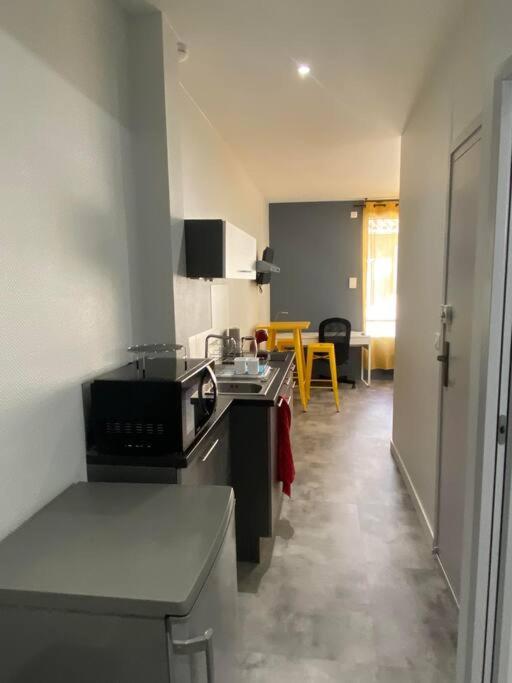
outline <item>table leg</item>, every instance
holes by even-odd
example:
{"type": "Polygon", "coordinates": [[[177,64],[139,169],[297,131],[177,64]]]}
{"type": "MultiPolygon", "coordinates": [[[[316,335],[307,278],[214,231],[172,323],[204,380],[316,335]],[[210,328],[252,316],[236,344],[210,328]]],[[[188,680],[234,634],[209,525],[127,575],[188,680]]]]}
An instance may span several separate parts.
{"type": "Polygon", "coordinates": [[[366,346],[361,346],[361,380],[367,387],[371,386],[371,343],[366,346]],[[364,355],[365,349],[367,352],[367,360],[368,364],[366,376],[367,375],[365,380],[364,373],[364,355]]]}
{"type": "Polygon", "coordinates": [[[297,373],[300,397],[304,411],[307,411],[307,402],[305,380],[304,358],[300,330],[296,329],[294,331],[294,345],[296,357],[297,373]]]}
{"type": "Polygon", "coordinates": [[[371,340],[368,346],[368,386],[371,386],[371,381],[372,361],[372,357],[371,340]]]}
{"type": "Polygon", "coordinates": [[[309,347],[306,354],[306,373],[305,377],[306,387],[306,395],[308,404],[311,398],[311,385],[313,362],[314,354],[309,347]]]}

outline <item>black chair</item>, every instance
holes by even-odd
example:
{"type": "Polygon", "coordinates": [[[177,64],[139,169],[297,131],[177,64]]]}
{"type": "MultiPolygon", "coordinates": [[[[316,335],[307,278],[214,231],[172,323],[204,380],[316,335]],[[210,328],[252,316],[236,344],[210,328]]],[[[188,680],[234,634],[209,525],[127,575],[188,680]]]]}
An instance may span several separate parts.
{"type": "MultiPolygon", "coordinates": [[[[319,342],[324,343],[334,343],[336,363],[337,367],[341,367],[347,363],[349,359],[350,347],[351,325],[350,321],[342,318],[329,318],[321,322],[319,326],[319,342]]],[[[338,380],[340,383],[350,384],[354,389],[357,383],[345,375],[341,375],[338,380]]]]}

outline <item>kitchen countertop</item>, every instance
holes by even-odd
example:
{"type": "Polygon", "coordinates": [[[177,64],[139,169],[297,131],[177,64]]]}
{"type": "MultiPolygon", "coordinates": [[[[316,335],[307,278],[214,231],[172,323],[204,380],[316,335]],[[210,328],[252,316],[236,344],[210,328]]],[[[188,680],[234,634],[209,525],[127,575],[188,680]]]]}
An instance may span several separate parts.
{"type": "MultiPolygon", "coordinates": [[[[214,414],[191,448],[182,455],[175,455],[167,457],[165,465],[161,465],[161,460],[148,462],[148,466],[160,466],[170,468],[181,468],[188,467],[194,460],[198,453],[200,453],[204,444],[220,421],[227,416],[230,406],[235,403],[239,405],[271,407],[277,403],[283,382],[295,358],[294,352],[272,352],[269,357],[268,365],[279,370],[272,380],[268,392],[264,395],[253,395],[219,394],[216,409],[214,414]]],[[[89,465],[98,464],[96,450],[91,446],[87,452],[87,461],[89,465]]],[[[128,465],[138,463],[130,463],[124,455],[124,462],[128,465]]],[[[105,464],[105,456],[102,456],[101,464],[105,464]]],[[[113,465],[117,459],[113,456],[113,465]]]]}
{"type": "Polygon", "coordinates": [[[100,614],[111,614],[147,617],[185,616],[189,613],[214,562],[224,537],[234,505],[232,488],[221,486],[189,487],[157,484],[79,483],[70,487],[0,543],[0,605],[33,608],[60,609],[100,614]]]}
{"type": "Polygon", "coordinates": [[[282,384],[287,375],[296,355],[292,352],[275,352],[270,355],[269,365],[279,371],[272,381],[271,385],[267,394],[263,396],[254,396],[230,394],[231,395],[220,394],[218,398],[217,406],[215,414],[209,422],[207,427],[193,446],[185,455],[181,462],[175,465],[179,467],[186,467],[190,465],[201,450],[204,443],[209,437],[212,431],[227,412],[232,404],[256,406],[264,406],[268,407],[276,404],[278,400],[282,384]]]}

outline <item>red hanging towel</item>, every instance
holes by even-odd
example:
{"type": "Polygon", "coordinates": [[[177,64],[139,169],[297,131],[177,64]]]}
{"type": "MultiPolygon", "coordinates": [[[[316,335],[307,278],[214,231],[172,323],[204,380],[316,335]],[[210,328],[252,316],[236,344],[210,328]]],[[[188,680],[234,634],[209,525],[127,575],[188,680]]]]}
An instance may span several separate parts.
{"type": "Polygon", "coordinates": [[[281,397],[278,409],[278,473],[279,479],[283,484],[283,493],[291,497],[291,485],[295,478],[295,470],[291,445],[290,433],[291,423],[291,412],[290,407],[285,398],[281,397]]]}

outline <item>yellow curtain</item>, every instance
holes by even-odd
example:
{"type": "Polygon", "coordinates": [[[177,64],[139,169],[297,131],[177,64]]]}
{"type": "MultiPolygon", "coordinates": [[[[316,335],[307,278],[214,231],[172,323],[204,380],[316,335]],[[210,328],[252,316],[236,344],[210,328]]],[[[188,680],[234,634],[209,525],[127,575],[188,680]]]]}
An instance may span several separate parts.
{"type": "Polygon", "coordinates": [[[363,214],[363,319],[366,332],[372,336],[372,369],[394,369],[396,305],[396,284],[399,216],[398,201],[390,202],[366,202],[363,214]]]}

